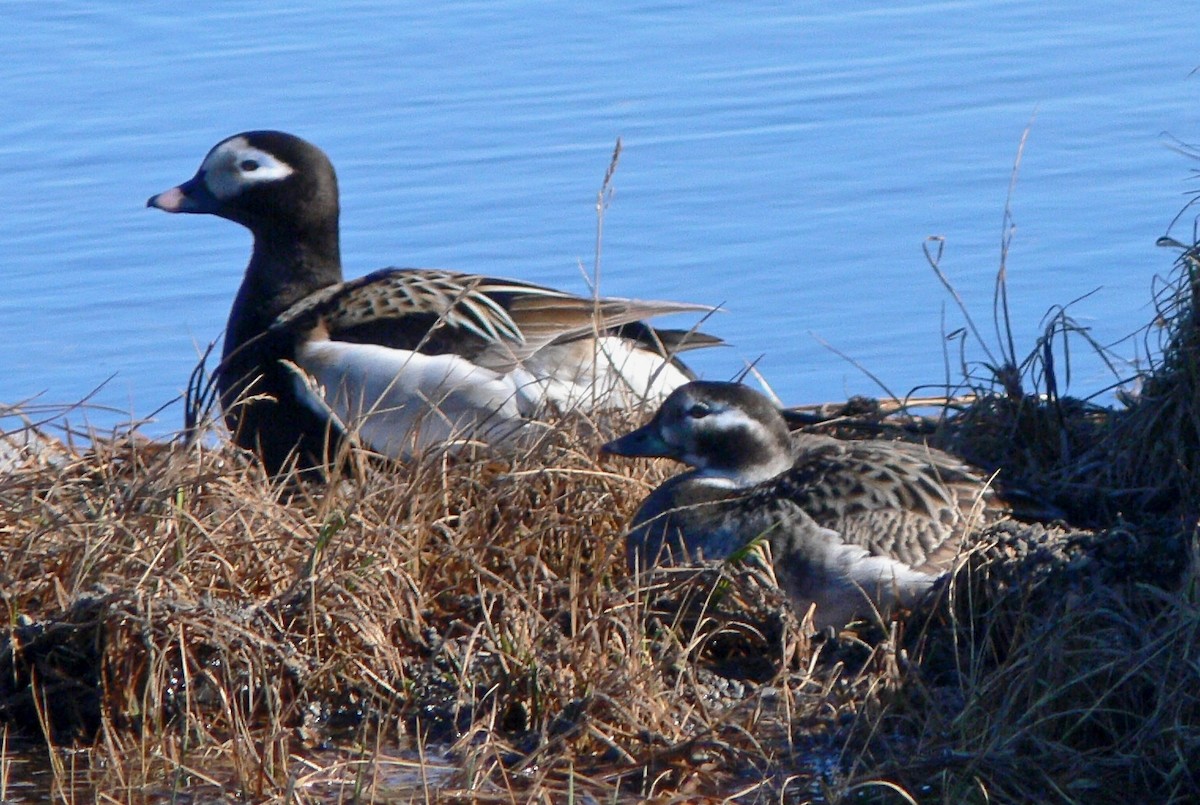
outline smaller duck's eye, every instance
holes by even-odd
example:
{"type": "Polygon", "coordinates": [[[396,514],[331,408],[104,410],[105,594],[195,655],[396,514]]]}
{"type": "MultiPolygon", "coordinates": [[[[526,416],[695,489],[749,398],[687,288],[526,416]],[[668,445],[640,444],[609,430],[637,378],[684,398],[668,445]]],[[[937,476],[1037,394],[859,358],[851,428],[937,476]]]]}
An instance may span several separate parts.
{"type": "Polygon", "coordinates": [[[257,170],[260,166],[258,161],[251,159],[245,159],[239,163],[239,168],[245,172],[252,172],[257,170]]]}
{"type": "Polygon", "coordinates": [[[706,417],[710,412],[710,408],[706,405],[702,403],[697,403],[688,408],[687,415],[692,418],[697,419],[706,417]]]}

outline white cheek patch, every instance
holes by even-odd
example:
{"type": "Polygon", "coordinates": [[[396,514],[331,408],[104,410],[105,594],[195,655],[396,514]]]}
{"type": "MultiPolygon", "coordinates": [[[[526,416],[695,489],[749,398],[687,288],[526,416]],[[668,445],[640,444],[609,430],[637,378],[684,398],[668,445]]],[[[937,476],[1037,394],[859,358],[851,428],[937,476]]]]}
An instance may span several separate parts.
{"type": "Polygon", "coordinates": [[[212,150],[202,164],[205,184],[213,195],[220,200],[229,200],[255,184],[282,180],[294,173],[294,168],[274,155],[252,146],[245,137],[239,136],[225,141],[212,150]]]}
{"type": "Polygon", "coordinates": [[[731,432],[743,432],[760,438],[766,427],[757,419],[747,414],[744,410],[737,408],[731,408],[717,412],[712,418],[713,423],[718,429],[731,432]]]}
{"type": "Polygon", "coordinates": [[[680,429],[688,431],[692,434],[694,438],[702,434],[715,434],[735,433],[748,427],[753,428],[756,424],[742,411],[736,408],[724,409],[710,406],[709,412],[706,416],[698,418],[685,414],[680,425],[680,429]]]}

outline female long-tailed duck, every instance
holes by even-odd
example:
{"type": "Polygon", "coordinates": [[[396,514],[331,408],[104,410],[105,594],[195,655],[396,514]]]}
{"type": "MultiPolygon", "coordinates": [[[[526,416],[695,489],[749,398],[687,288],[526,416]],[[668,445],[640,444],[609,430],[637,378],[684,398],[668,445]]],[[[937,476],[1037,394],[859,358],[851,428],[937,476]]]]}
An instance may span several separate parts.
{"type": "Polygon", "coordinates": [[[616,455],[670,457],[693,468],[661,484],[639,507],[627,538],[627,557],[633,570],[646,570],[657,564],[724,558],[761,538],[770,544],[776,577],[802,614],[815,602],[815,626],[842,626],[855,616],[911,603],[949,570],[965,539],[973,530],[1003,514],[1005,507],[978,471],[945,452],[915,444],[881,440],[845,441],[817,435],[790,433],[779,410],[762,395],[741,384],[697,381],[682,386],[671,393],[648,424],[603,446],[603,451],[616,455]]]}

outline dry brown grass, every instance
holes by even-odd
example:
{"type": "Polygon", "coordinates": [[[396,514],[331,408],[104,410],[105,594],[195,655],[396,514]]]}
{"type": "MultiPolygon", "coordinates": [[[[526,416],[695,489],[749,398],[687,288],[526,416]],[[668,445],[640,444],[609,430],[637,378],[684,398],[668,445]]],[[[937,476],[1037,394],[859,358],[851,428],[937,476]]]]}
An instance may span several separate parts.
{"type": "Polygon", "coordinates": [[[596,462],[593,426],[575,423],[523,458],[430,459],[401,471],[360,461],[347,478],[326,486],[271,483],[246,456],[225,445],[162,445],[127,436],[48,463],[45,451],[2,479],[3,598],[10,622],[0,704],[6,722],[49,745],[61,798],[143,802],[224,790],[251,801],[392,801],[398,798],[561,801],[586,795],[600,801],[734,796],[747,801],[1098,802],[1117,789],[1158,801],[1185,801],[1200,766],[1200,718],[1194,661],[1200,610],[1186,560],[1187,534],[1173,534],[1168,549],[1142,531],[1090,535],[1006,526],[923,618],[813,641],[762,575],[733,567],[671,577],[658,589],[635,589],[624,567],[621,535],[629,511],[671,467],[596,462]],[[86,753],[54,752],[73,743],[86,753]]]}
{"type": "MultiPolygon", "coordinates": [[[[0,660],[0,719],[32,744],[0,749],[0,800],[41,758],[39,790],[62,801],[143,802],[237,800],[260,802],[483,801],[689,801],[728,798],[749,802],[1192,802],[1200,789],[1200,606],[1196,536],[1197,466],[1196,321],[1191,300],[1194,253],[1186,254],[1166,352],[1136,402],[1120,412],[1020,389],[1021,373],[1006,372],[966,410],[934,423],[933,436],[1049,496],[1094,530],[1000,524],[987,533],[929,605],[897,623],[860,624],[836,637],[812,635],[762,572],[736,565],[665,574],[639,588],[624,568],[622,532],[638,501],[674,468],[661,464],[596,461],[597,444],[630,421],[566,422],[524,456],[435,457],[397,469],[354,456],[329,484],[267,480],[254,462],[222,440],[158,444],[134,435],[95,440],[87,451],[58,450],[46,439],[0,474],[0,596],[8,616],[0,660]]],[[[893,414],[863,426],[911,434],[916,423],[893,414]]]]}
{"type": "Polygon", "coordinates": [[[135,437],[97,442],[91,451],[49,464],[36,457],[3,478],[3,597],[11,624],[0,707],[6,721],[59,747],[73,741],[91,745],[104,785],[135,801],[177,778],[193,785],[209,776],[254,800],[307,795],[296,787],[301,761],[320,746],[342,746],[355,763],[388,750],[454,746],[437,787],[507,800],[535,792],[593,791],[594,795],[727,787],[756,750],[754,709],[729,713],[685,660],[700,625],[647,637],[647,608],[628,588],[620,537],[627,514],[666,468],[601,467],[592,455],[598,440],[584,428],[556,432],[537,450],[516,460],[432,458],[399,471],[362,461],[353,476],[326,486],[273,483],[234,448],[151,444],[135,437]]]}

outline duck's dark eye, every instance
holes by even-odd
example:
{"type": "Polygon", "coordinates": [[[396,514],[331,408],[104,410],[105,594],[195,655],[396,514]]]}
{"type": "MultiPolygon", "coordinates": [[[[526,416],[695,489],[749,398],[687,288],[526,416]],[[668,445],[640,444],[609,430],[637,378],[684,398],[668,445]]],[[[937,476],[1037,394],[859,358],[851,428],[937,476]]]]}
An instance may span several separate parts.
{"type": "Polygon", "coordinates": [[[692,418],[697,419],[706,417],[711,411],[709,407],[702,403],[696,403],[687,410],[687,415],[692,418]]]}
{"type": "Polygon", "coordinates": [[[260,166],[258,161],[251,159],[245,159],[239,163],[239,168],[245,172],[252,172],[257,170],[260,166]]]}

